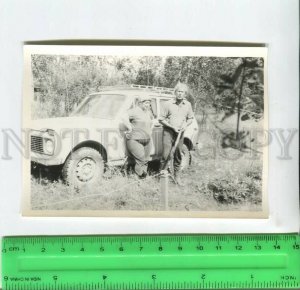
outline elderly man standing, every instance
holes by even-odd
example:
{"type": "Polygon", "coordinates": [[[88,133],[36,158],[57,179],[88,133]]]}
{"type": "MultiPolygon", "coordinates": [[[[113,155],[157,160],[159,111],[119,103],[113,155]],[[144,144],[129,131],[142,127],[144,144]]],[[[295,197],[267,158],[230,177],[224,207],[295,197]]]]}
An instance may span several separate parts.
{"type": "Polygon", "coordinates": [[[188,91],[187,85],[182,83],[178,83],[175,87],[175,99],[170,101],[166,103],[162,111],[161,116],[159,120],[164,127],[163,136],[163,166],[167,163],[169,159],[173,157],[174,174],[174,178],[176,183],[181,186],[183,185],[179,177],[179,172],[182,158],[183,134],[187,127],[192,123],[194,116],[191,104],[185,99],[188,91]],[[170,156],[172,148],[176,141],[178,134],[181,135],[177,146],[174,153],[174,156],[170,156]]]}

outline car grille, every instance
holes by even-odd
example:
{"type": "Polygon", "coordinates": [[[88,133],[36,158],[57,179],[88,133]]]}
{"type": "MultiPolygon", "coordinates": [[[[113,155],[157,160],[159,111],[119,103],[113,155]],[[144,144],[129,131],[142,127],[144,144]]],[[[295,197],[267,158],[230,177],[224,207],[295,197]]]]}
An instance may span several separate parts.
{"type": "Polygon", "coordinates": [[[43,148],[43,138],[39,136],[31,136],[31,151],[39,153],[44,153],[43,148]]]}

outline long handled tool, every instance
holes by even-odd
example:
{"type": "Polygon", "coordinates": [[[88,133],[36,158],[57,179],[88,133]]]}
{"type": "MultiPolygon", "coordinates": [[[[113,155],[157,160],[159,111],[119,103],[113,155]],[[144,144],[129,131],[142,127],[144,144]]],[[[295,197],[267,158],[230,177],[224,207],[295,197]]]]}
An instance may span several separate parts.
{"type": "Polygon", "coordinates": [[[183,132],[184,131],[182,127],[184,123],[184,120],[178,133],[175,141],[172,147],[164,164],[163,163],[162,169],[160,173],[161,196],[161,202],[164,210],[168,210],[168,205],[169,201],[168,200],[169,198],[168,193],[169,195],[168,188],[168,176],[170,176],[175,184],[178,184],[174,176],[173,162],[171,162],[171,174],[169,174],[169,173],[166,169],[168,166],[171,159],[173,160],[175,151],[178,145],[183,132]]]}
{"type": "MultiPolygon", "coordinates": [[[[183,130],[180,130],[178,133],[178,134],[174,143],[166,160],[162,168],[163,170],[167,170],[166,169],[170,161],[174,158],[174,154],[180,140],[181,136],[183,132],[183,130]]],[[[172,170],[173,172],[173,167],[172,170]]],[[[171,163],[173,163],[172,161],[171,163]]]]}
{"type": "MultiPolygon", "coordinates": [[[[177,147],[179,143],[181,137],[184,131],[183,128],[182,128],[185,121],[184,120],[181,126],[181,128],[178,133],[176,138],[175,142],[174,142],[169,154],[162,168],[162,170],[166,170],[167,166],[168,166],[169,162],[173,157],[174,159],[174,154],[177,147]]],[[[173,168],[172,169],[173,171],[173,168]]]]}
{"type": "Polygon", "coordinates": [[[173,162],[171,162],[171,175],[166,169],[170,161],[170,160],[174,158],[174,154],[180,140],[183,130],[181,129],[178,133],[178,134],[174,143],[166,160],[164,164],[160,173],[160,177],[161,197],[161,202],[164,210],[168,210],[169,202],[168,180],[168,176],[170,176],[175,184],[177,184],[177,182],[175,178],[174,177],[173,162]]]}

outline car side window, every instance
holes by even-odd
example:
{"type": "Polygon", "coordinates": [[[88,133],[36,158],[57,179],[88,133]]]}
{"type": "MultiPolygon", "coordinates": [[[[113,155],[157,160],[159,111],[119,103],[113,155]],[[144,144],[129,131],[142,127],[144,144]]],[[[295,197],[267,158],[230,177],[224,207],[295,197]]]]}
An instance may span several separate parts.
{"type": "Polygon", "coordinates": [[[170,99],[159,99],[159,105],[160,109],[159,118],[161,116],[163,111],[164,111],[165,104],[170,101],[168,100],[170,99]]]}
{"type": "Polygon", "coordinates": [[[141,98],[137,95],[135,96],[134,97],[134,101],[132,107],[137,107],[138,106],[138,102],[140,99],[141,98]]]}

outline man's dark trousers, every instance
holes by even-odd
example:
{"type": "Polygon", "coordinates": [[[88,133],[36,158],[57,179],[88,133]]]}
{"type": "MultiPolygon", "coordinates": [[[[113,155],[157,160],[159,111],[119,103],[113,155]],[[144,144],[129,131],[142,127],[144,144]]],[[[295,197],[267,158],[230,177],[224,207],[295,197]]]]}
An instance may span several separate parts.
{"type": "MultiPolygon", "coordinates": [[[[172,130],[173,129],[164,128],[163,135],[163,153],[162,164],[164,167],[166,163],[172,149],[176,141],[177,135],[179,134],[172,130]]],[[[177,172],[181,169],[180,168],[182,158],[181,151],[182,153],[183,141],[183,134],[181,134],[181,136],[177,146],[174,153],[173,160],[174,171],[177,172]]],[[[170,156],[169,160],[173,157],[171,156],[170,156]]]]}

